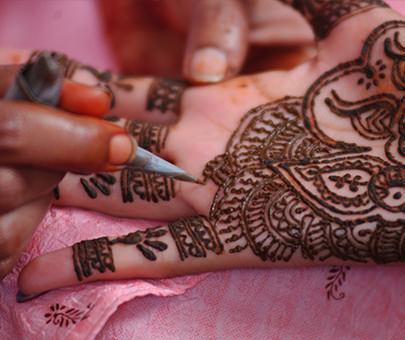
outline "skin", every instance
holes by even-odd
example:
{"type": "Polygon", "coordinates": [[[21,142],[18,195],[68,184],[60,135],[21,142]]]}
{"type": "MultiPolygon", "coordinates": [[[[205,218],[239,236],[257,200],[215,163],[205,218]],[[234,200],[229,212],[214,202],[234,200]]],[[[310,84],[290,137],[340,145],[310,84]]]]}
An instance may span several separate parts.
{"type": "MultiPolygon", "coordinates": [[[[373,100],[372,109],[378,109],[376,98],[402,98],[402,93],[391,77],[383,78],[370,89],[357,82],[357,76],[344,72],[358,60],[364,43],[366,47],[377,46],[372,58],[382,59],[385,64],[392,63],[393,54],[381,40],[367,40],[371,32],[381,25],[377,32],[381,32],[384,27],[402,32],[402,25],[388,21],[404,19],[388,8],[377,7],[354,15],[340,22],[328,31],[319,43],[317,57],[289,71],[275,71],[241,77],[216,85],[186,89],[183,93],[180,111],[162,114],[159,110],[146,109],[151,78],[124,79],[125,84],[131,84],[134,91],[124,91],[112,84],[117,104],[112,113],[119,116],[172,124],[163,146],[158,151],[155,143],[150,145],[151,149],[204,181],[204,185],[174,182],[175,196],[168,200],[151,201],[141,197],[132,203],[122,201],[122,187],[112,184],[110,195],[100,195],[93,200],[80,185],[81,176],[69,175],[60,184],[60,198],[58,204],[79,206],[115,215],[139,218],[152,218],[177,222],[156,228],[163,231],[155,235],[152,231],[88,241],[38,257],[25,267],[19,276],[19,287],[23,294],[37,294],[56,288],[91,281],[141,277],[158,278],[239,267],[260,267],[316,265],[322,263],[339,265],[346,264],[399,262],[401,258],[388,258],[383,254],[356,254],[362,249],[335,249],[328,245],[325,249],[307,248],[307,239],[295,247],[288,243],[284,252],[263,252],[258,241],[245,238],[250,229],[237,239],[232,239],[232,231],[226,231],[226,215],[221,197],[238,202],[238,190],[227,193],[227,180],[237,180],[233,175],[222,175],[226,178],[221,180],[221,171],[229,169],[222,155],[238,145],[233,134],[241,125],[241,118],[249,119],[267,108],[274,113],[273,121],[289,115],[297,117],[297,125],[315,142],[320,143],[319,154],[328,154],[300,160],[299,166],[326,164],[337,168],[342,160],[334,156],[331,164],[329,153],[338,152],[348,164],[354,160],[383,167],[385,174],[399,176],[395,171],[403,168],[404,160],[399,147],[392,149],[392,143],[383,138],[369,137],[354,120],[342,118],[347,103],[369,97],[373,100]],[[324,93],[324,81],[332,86],[323,101],[317,101],[324,93]],[[101,258],[94,258],[96,250],[101,254],[101,258]],[[309,104],[314,97],[315,109],[309,104]],[[298,115],[293,112],[292,107],[297,107],[298,115]],[[205,236],[197,233],[204,228],[205,236]],[[193,239],[201,237],[200,244],[193,239]],[[259,108],[246,114],[251,108],[259,108]],[[284,109],[281,104],[291,105],[284,109]],[[364,147],[357,150],[353,145],[364,147]],[[355,29],[356,37],[351,34],[355,29]]],[[[329,201],[321,197],[311,198],[302,186],[312,182],[298,182],[284,170],[294,160],[284,156],[280,159],[270,157],[264,160],[264,179],[269,178],[268,187],[279,185],[296,193],[303,210],[312,209],[308,216],[324,218],[340,227],[344,226],[343,219],[351,226],[362,225],[371,233],[375,232],[372,216],[366,210],[355,213],[349,218],[337,212],[341,207],[336,204],[329,207],[329,201]],[[283,181],[274,178],[275,170],[283,181]]],[[[402,207],[391,207],[392,201],[387,209],[377,196],[372,199],[380,203],[378,217],[387,231],[404,226],[402,207]]],[[[329,177],[326,182],[329,187],[350,184],[355,187],[363,185],[340,174],[338,169],[337,175],[329,177]]],[[[399,128],[400,117],[396,114],[388,131],[393,135],[399,128]]],[[[247,184],[260,175],[247,171],[244,180],[247,184]]],[[[361,171],[361,166],[346,165],[345,171],[355,173],[361,171]]],[[[374,178],[386,188],[385,179],[378,176],[374,178]]],[[[241,205],[252,202],[242,196],[241,205]]],[[[258,137],[261,132],[250,132],[250,137],[258,137]]],[[[78,68],[77,78],[87,70],[78,68]]],[[[126,120],[119,120],[118,125],[127,126],[126,120]]],[[[399,183],[398,192],[403,193],[403,184],[399,183]]],[[[333,235],[327,240],[334,244],[335,240],[333,235]]],[[[372,185],[367,195],[374,195],[372,185]]],[[[350,196],[356,189],[344,192],[350,196]]],[[[143,133],[135,133],[136,137],[143,137],[143,133]]],[[[377,253],[385,250],[377,246],[377,253]]],[[[395,144],[401,141],[395,136],[395,144]]],[[[355,181],[364,181],[364,176],[355,181]]],[[[402,198],[395,193],[397,200],[402,198]]],[[[361,75],[367,75],[366,69],[361,75]]],[[[241,157],[232,160],[240,161],[241,157]]]]}
{"type": "MultiPolygon", "coordinates": [[[[65,80],[59,108],[48,108],[36,104],[7,101],[0,101],[0,176],[2,180],[0,184],[0,277],[4,276],[11,270],[31,236],[52,202],[54,188],[68,170],[77,171],[92,171],[109,166],[109,141],[114,135],[121,134],[126,135],[125,130],[94,117],[103,116],[110,107],[111,95],[103,89],[65,80]],[[72,137],[81,145],[88,145],[80,148],[80,152],[72,143],[72,137]],[[24,130],[26,126],[32,127],[29,131],[24,130]],[[52,139],[52,148],[48,143],[52,139]],[[46,149],[47,153],[42,152],[46,149]]],[[[1,67],[2,81],[0,89],[3,95],[20,67],[15,66],[1,67]]],[[[13,54],[6,50],[2,56],[5,61],[13,54]]]]}
{"type": "Polygon", "coordinates": [[[298,13],[276,0],[198,0],[194,1],[186,0],[132,1],[118,0],[112,3],[107,0],[100,0],[99,4],[110,43],[123,72],[128,74],[147,75],[164,75],[177,78],[183,77],[193,84],[213,83],[231,78],[241,73],[249,73],[266,70],[276,67],[285,69],[290,68],[298,61],[307,58],[314,53],[313,34],[310,27],[298,13]],[[204,48],[216,49],[222,58],[208,54],[200,54],[198,64],[193,67],[193,57],[204,48]],[[125,21],[125,25],[116,24],[125,21]],[[149,55],[146,61],[144,55],[149,55]],[[165,51],[163,57],[161,50],[165,51]]]}
{"type": "MultiPolygon", "coordinates": [[[[68,171],[85,172],[110,170],[118,163],[110,164],[108,158],[112,156],[121,163],[127,159],[129,151],[128,143],[112,150],[108,143],[113,135],[126,133],[106,123],[83,117],[100,118],[108,112],[113,102],[108,89],[94,88],[101,82],[90,72],[76,72],[74,82],[66,80],[62,91],[59,107],[66,112],[51,109],[41,108],[37,105],[16,103],[1,103],[1,122],[5,127],[2,149],[0,156],[2,181],[0,185],[0,214],[0,242],[2,249],[0,260],[0,278],[9,272],[51,203],[53,189],[68,171]],[[31,126],[30,132],[24,131],[24,138],[16,139],[22,126],[31,126]],[[23,223],[21,215],[31,213],[36,217],[23,223]],[[16,131],[7,130],[16,123],[16,131]],[[28,185],[28,178],[36,184],[28,185]],[[49,144],[55,147],[49,150],[49,144]],[[48,153],[42,153],[45,147],[48,153]],[[73,145],[72,139],[78,143],[73,145]],[[80,115],[65,115],[71,113],[80,115]]],[[[167,22],[174,31],[190,32],[184,57],[184,75],[189,81],[197,83],[206,82],[196,78],[191,72],[187,65],[195,50],[210,43],[215,37],[215,45],[226,53],[227,57],[226,71],[223,77],[212,80],[213,82],[232,77],[239,71],[244,60],[248,44],[248,31],[254,33],[257,20],[262,20],[258,14],[264,9],[263,4],[255,3],[251,8],[239,1],[220,2],[213,1],[196,2],[191,6],[185,3],[178,7],[173,7],[173,2],[163,1],[150,10],[156,14],[167,13],[161,19],[167,22]],[[205,20],[221,3],[219,14],[214,22],[205,20]],[[189,28],[178,25],[185,22],[182,15],[189,17],[194,15],[189,28]],[[230,30],[237,32],[233,37],[226,34],[230,30]],[[180,14],[178,9],[184,9],[184,13],[180,14]],[[169,10],[162,11],[160,5],[169,10]],[[251,24],[250,29],[247,24],[247,18],[251,24]]],[[[120,114],[124,117],[132,112],[134,102],[142,103],[150,90],[151,84],[156,83],[160,87],[161,79],[143,79],[136,83],[136,91],[131,90],[133,80],[127,87],[118,81],[111,86],[119,88],[120,114]]],[[[177,120],[170,107],[160,109],[167,113],[164,118],[158,113],[159,109],[149,97],[150,106],[138,112],[136,118],[165,123],[171,123],[177,120]]],[[[0,52],[0,64],[9,65],[27,60],[31,53],[27,51],[5,49],[0,52]]],[[[4,95],[14,78],[19,66],[1,67],[0,95],[4,95]]],[[[173,218],[182,212],[193,210],[183,202],[173,212],[173,218]]],[[[257,36],[251,41],[265,44],[271,40],[264,40],[257,36]]],[[[119,208],[117,214],[126,216],[125,209],[119,208]]],[[[284,12],[273,8],[268,12],[280,14],[284,12]]],[[[65,191],[61,204],[69,195],[69,190],[65,191]]],[[[295,58],[293,62],[308,57],[303,55],[295,58]]],[[[105,187],[100,177],[96,185],[105,187]]],[[[284,61],[284,68],[292,61],[284,61]]],[[[176,112],[181,103],[176,101],[176,112]]],[[[269,18],[267,24],[275,21],[269,18]]],[[[66,75],[69,79],[71,70],[66,75]]],[[[93,177],[88,183],[92,184],[93,177]]],[[[208,60],[208,65],[213,63],[208,60]]]]}

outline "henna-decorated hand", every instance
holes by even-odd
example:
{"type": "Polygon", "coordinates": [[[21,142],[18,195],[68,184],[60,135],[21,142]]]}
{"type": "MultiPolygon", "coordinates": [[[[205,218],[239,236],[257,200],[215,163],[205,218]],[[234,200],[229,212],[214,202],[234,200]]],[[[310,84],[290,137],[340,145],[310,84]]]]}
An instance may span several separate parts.
{"type": "MultiPolygon", "coordinates": [[[[18,281],[23,294],[33,294],[64,286],[97,280],[143,277],[164,277],[229,268],[253,266],[263,267],[320,264],[393,263],[405,261],[405,116],[404,112],[405,20],[377,0],[310,1],[288,0],[310,21],[319,40],[317,57],[288,72],[270,72],[238,78],[219,85],[184,89],[179,83],[166,80],[108,78],[116,96],[116,115],[151,121],[155,124],[116,118],[117,122],[138,138],[140,144],[173,161],[188,172],[205,179],[205,185],[181,183],[128,170],[111,175],[67,176],[60,186],[60,204],[76,205],[122,216],[173,220],[170,224],[121,236],[105,237],[78,243],[70,247],[38,257],[24,268],[18,281]],[[164,124],[175,121],[178,112],[178,121],[170,126],[164,124]]],[[[90,71],[99,76],[94,70],[78,66],[78,75],[90,71]]]]}
{"type": "MultiPolygon", "coordinates": [[[[54,188],[63,177],[67,170],[86,171],[94,171],[109,165],[109,142],[114,135],[128,137],[125,131],[99,119],[89,117],[102,116],[110,109],[111,96],[105,89],[86,86],[67,80],[63,83],[59,109],[44,107],[36,104],[7,101],[0,101],[0,280],[10,271],[52,202],[54,188]]],[[[0,96],[2,97],[15,76],[20,65],[0,67],[0,96]]],[[[7,59],[11,51],[1,52],[1,59],[7,59]]],[[[119,153],[114,155],[115,159],[126,151],[118,148],[119,153]]]]}

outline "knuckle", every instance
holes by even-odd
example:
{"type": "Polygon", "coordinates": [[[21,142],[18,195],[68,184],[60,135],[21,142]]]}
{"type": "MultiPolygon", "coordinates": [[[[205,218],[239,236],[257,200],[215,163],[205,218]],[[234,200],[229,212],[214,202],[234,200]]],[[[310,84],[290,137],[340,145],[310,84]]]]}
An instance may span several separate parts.
{"type": "Polygon", "coordinates": [[[11,110],[2,103],[0,106],[0,153],[15,153],[20,149],[23,142],[23,124],[22,117],[18,113],[11,110]]]}

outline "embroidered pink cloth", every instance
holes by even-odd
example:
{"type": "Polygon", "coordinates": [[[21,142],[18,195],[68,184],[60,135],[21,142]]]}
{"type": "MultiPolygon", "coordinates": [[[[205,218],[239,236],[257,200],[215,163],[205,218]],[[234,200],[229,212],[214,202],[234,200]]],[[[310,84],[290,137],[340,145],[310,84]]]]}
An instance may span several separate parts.
{"type": "MultiPolygon", "coordinates": [[[[22,266],[37,255],[71,244],[82,239],[108,235],[116,235],[134,231],[134,224],[141,230],[157,223],[146,221],[131,221],[73,208],[52,208],[41,224],[13,272],[0,283],[0,339],[147,339],[365,339],[402,339],[405,332],[405,292],[405,267],[328,267],[262,270],[237,270],[163,280],[142,280],[102,282],[52,291],[30,302],[16,304],[15,300],[17,275],[22,266]]],[[[102,32],[97,17],[97,7],[94,0],[78,1],[53,1],[27,0],[3,2],[0,7],[0,45],[10,47],[55,49],[97,66],[114,66],[114,61],[102,39],[102,32]],[[76,34],[84,30],[87,34],[76,34]]],[[[404,13],[405,5],[402,0],[386,1],[404,13]]]]}

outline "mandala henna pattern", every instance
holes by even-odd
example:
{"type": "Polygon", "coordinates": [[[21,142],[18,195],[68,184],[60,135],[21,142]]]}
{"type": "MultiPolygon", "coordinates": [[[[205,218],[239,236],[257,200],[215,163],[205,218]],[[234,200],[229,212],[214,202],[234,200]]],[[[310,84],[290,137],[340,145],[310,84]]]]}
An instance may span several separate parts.
{"type": "Polygon", "coordinates": [[[210,215],[221,238],[230,252],[238,252],[250,247],[257,256],[264,259],[288,261],[295,252],[299,249],[303,258],[323,260],[333,257],[360,262],[386,263],[404,260],[405,254],[403,241],[405,233],[405,175],[404,158],[401,153],[401,125],[403,121],[403,100],[399,91],[403,90],[398,83],[401,78],[397,64],[402,61],[403,48],[401,42],[400,29],[405,27],[405,22],[394,21],[386,23],[375,29],[365,43],[360,57],[353,61],[342,64],[321,76],[309,89],[304,98],[286,98],[280,101],[260,106],[247,114],[229,142],[225,153],[209,163],[204,171],[206,178],[213,180],[219,187],[212,206],[210,215]],[[338,141],[329,130],[331,115],[335,115],[341,119],[341,127],[351,125],[352,140],[338,141]],[[364,86],[364,79],[369,79],[370,85],[366,87],[367,99],[358,98],[362,91],[353,91],[353,87],[364,86]],[[338,93],[335,86],[340,82],[345,82],[348,93],[338,93]],[[384,151],[378,150],[370,141],[386,141],[384,151]],[[381,93],[379,86],[393,91],[381,93]],[[330,113],[325,112],[325,104],[330,113]],[[387,75],[391,69],[392,77],[387,75]]]}

